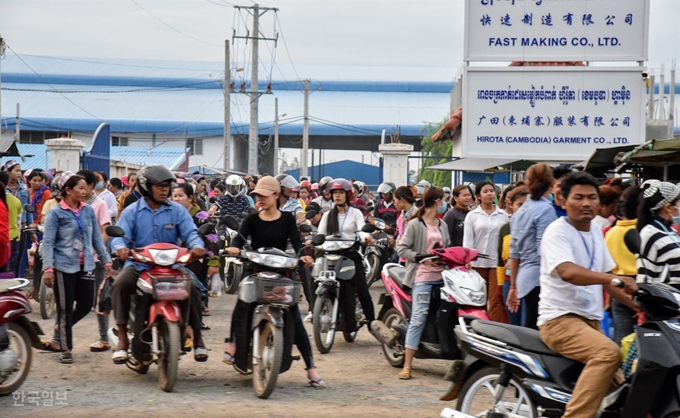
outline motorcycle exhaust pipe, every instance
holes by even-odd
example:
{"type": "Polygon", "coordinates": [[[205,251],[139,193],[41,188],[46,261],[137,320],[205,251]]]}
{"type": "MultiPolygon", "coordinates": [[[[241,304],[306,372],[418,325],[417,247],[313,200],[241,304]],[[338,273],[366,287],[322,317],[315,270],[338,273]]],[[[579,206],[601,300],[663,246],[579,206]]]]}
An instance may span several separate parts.
{"type": "Polygon", "coordinates": [[[158,328],[156,324],[154,324],[151,329],[152,335],[152,342],[151,340],[153,359],[155,361],[157,361],[160,353],[159,348],[158,328]]]}

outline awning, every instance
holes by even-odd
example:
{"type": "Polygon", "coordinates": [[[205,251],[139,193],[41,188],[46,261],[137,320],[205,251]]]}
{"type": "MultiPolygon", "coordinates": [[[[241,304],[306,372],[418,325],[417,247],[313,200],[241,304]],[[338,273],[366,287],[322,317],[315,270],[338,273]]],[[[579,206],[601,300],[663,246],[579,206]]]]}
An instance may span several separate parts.
{"type": "Polygon", "coordinates": [[[7,136],[4,138],[0,138],[0,156],[14,156],[18,157],[21,156],[17,148],[14,138],[11,136],[7,136]]]}
{"type": "Polygon", "coordinates": [[[583,165],[584,171],[593,172],[610,169],[614,169],[616,165],[615,159],[619,153],[626,153],[631,151],[637,146],[633,145],[624,146],[605,148],[600,148],[596,149],[587,161],[583,165]]]}
{"type": "Polygon", "coordinates": [[[428,167],[428,169],[448,171],[491,171],[500,169],[515,170],[525,170],[531,165],[535,164],[535,162],[526,160],[519,160],[512,158],[499,159],[497,158],[470,158],[468,157],[428,167]]]}

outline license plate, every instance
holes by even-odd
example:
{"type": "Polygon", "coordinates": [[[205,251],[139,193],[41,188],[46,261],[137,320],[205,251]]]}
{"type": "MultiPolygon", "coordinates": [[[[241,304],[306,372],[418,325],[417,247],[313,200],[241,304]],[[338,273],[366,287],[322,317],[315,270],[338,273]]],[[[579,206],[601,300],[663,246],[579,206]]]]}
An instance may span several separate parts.
{"type": "Polygon", "coordinates": [[[333,281],[336,277],[335,271],[322,271],[318,274],[317,279],[318,280],[329,280],[333,279],[333,281]]]}

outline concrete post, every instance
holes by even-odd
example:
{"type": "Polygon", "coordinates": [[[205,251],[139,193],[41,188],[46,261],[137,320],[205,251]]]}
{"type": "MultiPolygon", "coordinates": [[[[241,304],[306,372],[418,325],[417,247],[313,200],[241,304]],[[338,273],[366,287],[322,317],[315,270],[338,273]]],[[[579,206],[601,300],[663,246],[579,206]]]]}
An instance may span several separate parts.
{"type": "Polygon", "coordinates": [[[81,166],[81,152],[84,147],[84,143],[78,140],[70,138],[58,138],[45,141],[50,154],[49,168],[54,168],[58,171],[71,171],[74,173],[80,170],[81,166]]]}
{"type": "Polygon", "coordinates": [[[397,143],[379,144],[379,151],[383,157],[383,182],[392,182],[398,187],[407,184],[408,178],[408,157],[414,148],[413,145],[397,143]]]}

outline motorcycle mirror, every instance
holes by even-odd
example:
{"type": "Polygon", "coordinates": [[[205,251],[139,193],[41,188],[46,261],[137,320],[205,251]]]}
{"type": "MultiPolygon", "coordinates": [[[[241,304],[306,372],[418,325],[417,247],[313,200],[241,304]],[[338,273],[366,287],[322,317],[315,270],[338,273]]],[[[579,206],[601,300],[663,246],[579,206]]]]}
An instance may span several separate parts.
{"type": "Polygon", "coordinates": [[[212,196],[208,198],[208,203],[212,204],[216,204],[215,203],[217,199],[213,196],[212,196]]]}
{"type": "Polygon", "coordinates": [[[28,204],[24,205],[24,211],[30,213],[35,213],[35,209],[32,205],[28,204]]]}
{"type": "Polygon", "coordinates": [[[213,224],[209,223],[205,223],[199,227],[197,233],[201,236],[206,236],[210,234],[215,233],[215,228],[213,224]]]}
{"type": "Polygon", "coordinates": [[[378,230],[378,229],[375,225],[371,224],[365,224],[360,231],[368,233],[372,233],[378,230]]]}
{"type": "Polygon", "coordinates": [[[239,230],[239,223],[234,217],[227,215],[222,218],[222,220],[226,226],[230,229],[237,231],[239,230]]]}
{"type": "Polygon", "coordinates": [[[366,206],[360,205],[361,206],[357,206],[356,208],[363,212],[368,212],[368,208],[366,206]]]}
{"type": "Polygon", "coordinates": [[[322,245],[325,241],[325,235],[321,234],[318,234],[312,238],[312,243],[315,245],[322,245]]]}
{"type": "Polygon", "coordinates": [[[306,212],[305,217],[307,220],[311,220],[313,218],[317,215],[317,212],[314,210],[310,210],[306,212]]]}
{"type": "Polygon", "coordinates": [[[624,242],[629,251],[634,254],[639,254],[641,245],[641,242],[639,232],[635,229],[629,229],[624,236],[624,242]]]}
{"type": "Polygon", "coordinates": [[[121,227],[113,225],[108,225],[105,230],[106,234],[110,237],[122,237],[126,236],[124,231],[121,227]]]}
{"type": "Polygon", "coordinates": [[[306,224],[302,224],[304,225],[300,225],[299,230],[304,233],[308,233],[312,232],[312,227],[306,224]]]}

